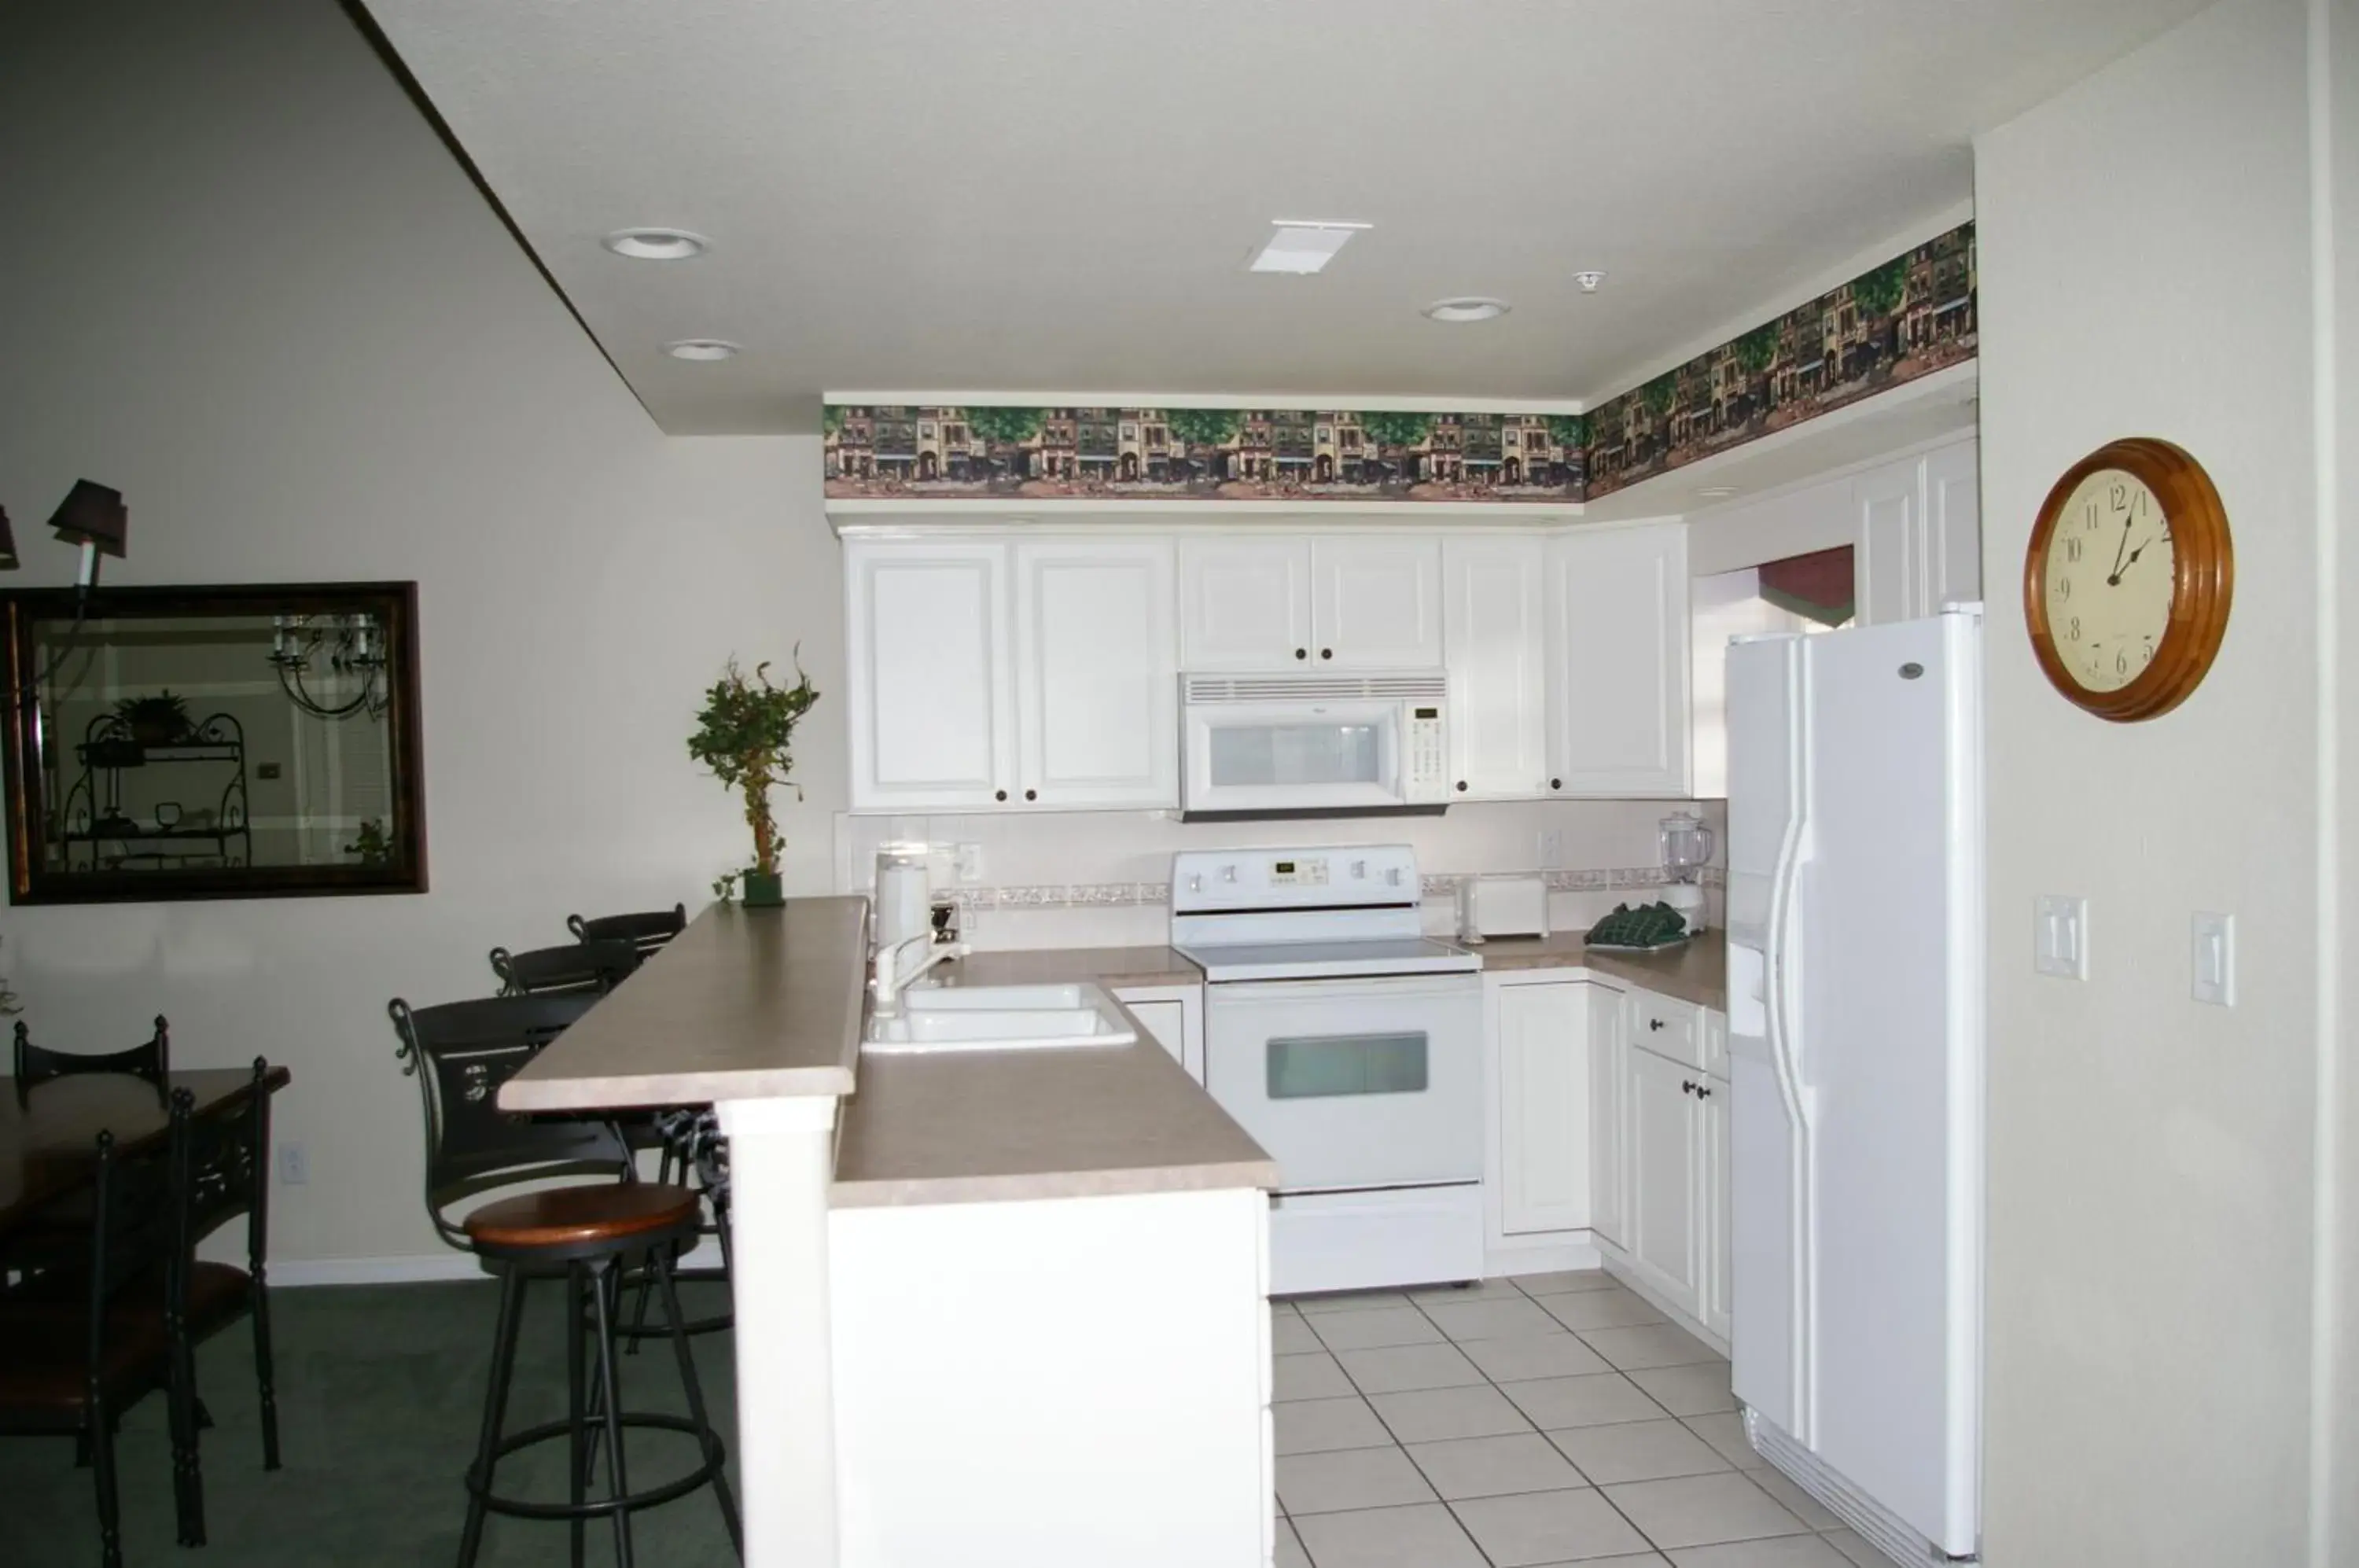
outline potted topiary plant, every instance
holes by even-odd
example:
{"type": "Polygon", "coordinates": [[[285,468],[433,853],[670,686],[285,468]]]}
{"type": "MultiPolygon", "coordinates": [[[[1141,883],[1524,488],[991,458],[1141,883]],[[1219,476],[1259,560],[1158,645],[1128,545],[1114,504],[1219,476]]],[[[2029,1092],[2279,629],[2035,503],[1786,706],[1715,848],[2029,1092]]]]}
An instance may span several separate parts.
{"type": "Polygon", "coordinates": [[[166,689],[155,694],[121,699],[114,706],[114,716],[141,746],[168,746],[185,739],[190,731],[191,724],[185,700],[166,689]]]}
{"type": "Polygon", "coordinates": [[[790,746],[794,728],[821,695],[797,662],[798,682],[783,689],[768,681],[766,662],[758,665],[749,680],[733,658],[723,679],[709,688],[687,747],[691,757],[710,768],[724,786],[740,792],[754,840],[755,864],[741,876],[742,899],[749,907],[776,906],[783,901],[777,865],[780,842],[769,794],[774,784],[792,784],[790,746]]]}

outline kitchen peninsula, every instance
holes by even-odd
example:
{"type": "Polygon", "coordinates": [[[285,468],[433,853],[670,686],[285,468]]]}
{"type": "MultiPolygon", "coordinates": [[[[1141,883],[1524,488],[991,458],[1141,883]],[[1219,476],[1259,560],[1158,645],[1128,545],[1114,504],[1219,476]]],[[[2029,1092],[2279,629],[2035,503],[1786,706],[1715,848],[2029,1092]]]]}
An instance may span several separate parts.
{"type": "MultiPolygon", "coordinates": [[[[912,1568],[990,1562],[1217,1568],[1266,1563],[1271,1528],[1266,1214],[1277,1166],[1140,1028],[1136,1044],[1043,1051],[978,1050],[863,1058],[868,901],[849,897],[797,899],[774,911],[716,904],[501,1091],[503,1108],[538,1113],[713,1102],[732,1145],[739,1435],[746,1561],[754,1568],[912,1568]]],[[[1046,955],[1020,955],[1025,979],[1104,983],[1155,968],[1157,949],[1066,955],[1090,973],[1041,973],[1046,955]]],[[[972,972],[1020,957],[977,955],[972,972]]]]}

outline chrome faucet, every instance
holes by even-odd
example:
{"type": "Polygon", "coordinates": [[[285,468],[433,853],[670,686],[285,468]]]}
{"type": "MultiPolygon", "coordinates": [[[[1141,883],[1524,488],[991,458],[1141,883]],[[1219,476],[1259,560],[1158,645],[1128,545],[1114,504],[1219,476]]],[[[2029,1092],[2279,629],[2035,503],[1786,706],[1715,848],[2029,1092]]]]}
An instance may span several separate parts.
{"type": "Polygon", "coordinates": [[[963,942],[934,943],[929,933],[921,933],[898,942],[880,947],[875,956],[870,985],[875,999],[871,1016],[882,1018],[897,1016],[902,992],[936,964],[966,956],[971,949],[963,942]],[[928,951],[905,968],[903,955],[913,946],[924,945],[928,951]]]}

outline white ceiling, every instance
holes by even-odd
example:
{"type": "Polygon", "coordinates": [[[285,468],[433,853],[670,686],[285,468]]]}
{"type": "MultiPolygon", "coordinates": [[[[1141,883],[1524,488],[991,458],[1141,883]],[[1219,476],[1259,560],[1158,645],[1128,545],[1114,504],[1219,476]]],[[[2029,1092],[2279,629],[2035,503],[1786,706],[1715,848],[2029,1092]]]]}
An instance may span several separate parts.
{"type": "Polygon", "coordinates": [[[1971,138],[2198,10],[2204,0],[366,0],[370,10],[563,290],[663,427],[677,433],[810,430],[823,388],[970,388],[1566,398],[1610,396],[1658,359],[1971,197],[1971,138]],[[1248,274],[1243,267],[1275,217],[1373,223],[1317,278],[1248,274]],[[709,256],[666,265],[614,257],[598,236],[641,223],[682,226],[712,238],[709,256]],[[1471,327],[1430,323],[1419,308],[1456,293],[1503,296],[1513,314],[1471,327]],[[661,354],[663,342],[704,335],[743,343],[736,361],[687,365],[661,354]],[[1605,289],[1584,298],[1571,273],[1606,269],[1605,289]]]}

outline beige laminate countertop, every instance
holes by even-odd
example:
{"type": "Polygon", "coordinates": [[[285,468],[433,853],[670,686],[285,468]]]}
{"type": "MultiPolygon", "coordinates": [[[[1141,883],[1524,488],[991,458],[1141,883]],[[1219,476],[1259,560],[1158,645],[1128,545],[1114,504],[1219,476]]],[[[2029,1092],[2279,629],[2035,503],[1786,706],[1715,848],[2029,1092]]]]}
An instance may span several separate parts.
{"type": "Polygon", "coordinates": [[[1725,1012],[1727,1004],[1725,936],[1715,929],[1701,933],[1680,948],[1649,953],[1589,950],[1580,932],[1558,933],[1546,938],[1507,937],[1492,938],[1478,947],[1486,973],[1578,966],[1712,1010],[1725,1012]]]}
{"type": "MultiPolygon", "coordinates": [[[[1277,1185],[1277,1165],[1141,1027],[1136,1045],[1070,1050],[871,1054],[860,1061],[858,1093],[845,1105],[838,1145],[833,1203],[840,1207],[1016,1200],[1277,1185]]],[[[1010,985],[1093,981],[1107,988],[1197,984],[1201,973],[1167,947],[984,952],[934,970],[947,985],[1010,985]]]]}
{"type": "Polygon", "coordinates": [[[790,899],[780,909],[748,909],[734,903],[714,903],[502,1087],[498,1104],[511,1111],[557,1111],[702,1104],[729,1099],[851,1094],[854,1085],[865,999],[867,899],[852,896],[790,899]]]}

